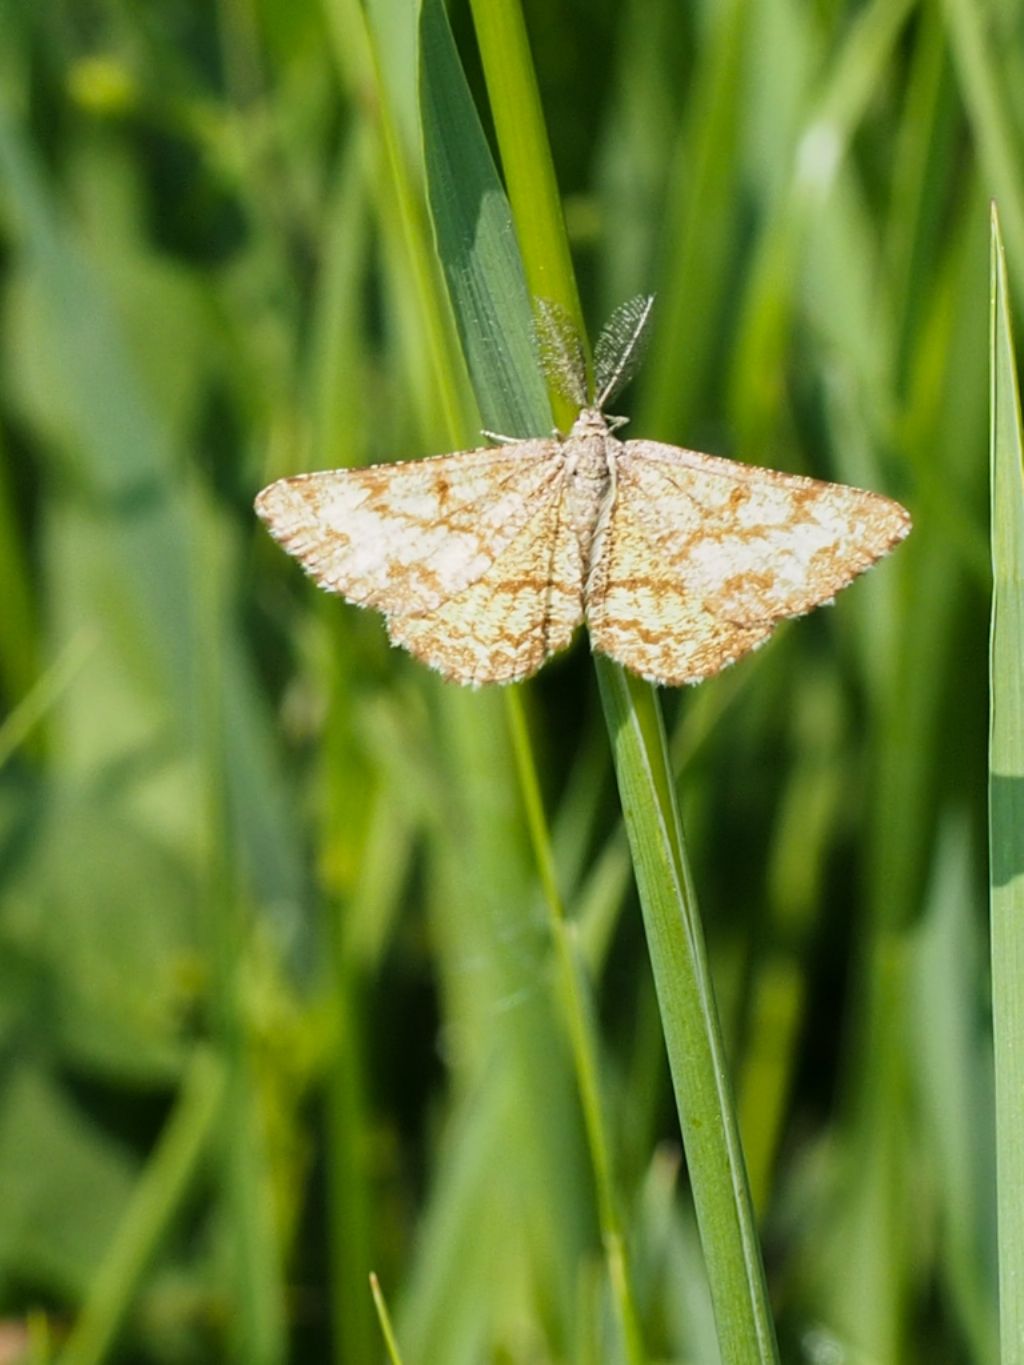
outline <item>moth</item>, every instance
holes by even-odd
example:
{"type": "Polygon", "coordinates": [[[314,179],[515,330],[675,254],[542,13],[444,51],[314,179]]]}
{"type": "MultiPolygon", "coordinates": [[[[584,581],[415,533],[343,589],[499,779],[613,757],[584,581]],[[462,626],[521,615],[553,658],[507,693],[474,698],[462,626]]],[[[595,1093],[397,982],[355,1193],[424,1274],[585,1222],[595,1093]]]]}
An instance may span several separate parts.
{"type": "Polygon", "coordinates": [[[593,394],[588,393],[582,346],[567,314],[540,300],[537,330],[543,364],[581,411],[567,436],[519,440],[423,460],[312,473],[279,480],[260,492],[254,506],[272,534],[322,588],[383,613],[391,640],[453,681],[464,684],[509,683],[530,677],[586,623],[592,647],[653,683],[676,685],[706,679],[764,641],[779,622],[825,603],[908,535],[912,521],[902,505],[876,493],[749,465],[649,440],[620,440],[624,418],[605,415],[605,407],[635,373],[644,351],[653,299],[642,295],[617,308],[595,347],[593,394]]]}

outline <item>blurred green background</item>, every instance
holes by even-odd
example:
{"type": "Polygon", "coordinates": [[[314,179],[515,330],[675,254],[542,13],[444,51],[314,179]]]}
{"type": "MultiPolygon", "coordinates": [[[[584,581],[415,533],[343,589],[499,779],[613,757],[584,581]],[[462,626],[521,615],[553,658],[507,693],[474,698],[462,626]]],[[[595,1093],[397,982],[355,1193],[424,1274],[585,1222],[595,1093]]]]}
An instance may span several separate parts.
{"type": "MultiPolygon", "coordinates": [[[[443,405],[435,361],[456,334],[433,251],[417,116],[417,7],[410,0],[6,1],[0,19],[0,1362],[372,1362],[386,1358],[366,1277],[376,1270],[409,1365],[618,1361],[623,1357],[605,1278],[592,1180],[501,694],[452,688],[388,646],[380,619],[317,594],[251,515],[255,491],[282,473],[436,453],[479,426],[465,370],[450,367],[443,405]]],[[[989,198],[998,196],[1013,284],[1024,279],[1024,9],[1018,0],[527,0],[526,18],[585,309],[594,328],[628,295],[658,294],[657,330],[646,370],[620,402],[633,433],[880,490],[905,501],[916,519],[911,540],[828,610],[782,630],[764,650],[698,689],[662,694],[785,1361],[986,1363],[995,1359],[994,1177],[985,868],[989,198]]],[[[583,641],[523,690],[563,894],[588,971],[616,1174],[649,1360],[708,1363],[718,1359],[659,1025],[593,670],[583,641]]],[[[491,125],[467,8],[451,5],[452,28],[486,129],[491,125]]]]}

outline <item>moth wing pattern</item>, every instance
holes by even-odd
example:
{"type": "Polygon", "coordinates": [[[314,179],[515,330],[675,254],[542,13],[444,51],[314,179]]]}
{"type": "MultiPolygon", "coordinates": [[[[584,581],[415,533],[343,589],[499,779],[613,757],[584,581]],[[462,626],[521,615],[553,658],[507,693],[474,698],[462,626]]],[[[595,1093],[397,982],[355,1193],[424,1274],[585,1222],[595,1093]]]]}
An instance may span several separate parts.
{"type": "Polygon", "coordinates": [[[593,647],[648,679],[668,685],[695,682],[713,674],[761,643],[782,619],[800,615],[825,602],[896,545],[910,530],[910,517],[899,504],[872,492],[747,465],[651,441],[626,441],[615,467],[615,498],[606,526],[602,528],[587,588],[586,617],[593,647]]]}
{"type": "Polygon", "coordinates": [[[504,549],[535,516],[537,502],[555,496],[561,481],[557,443],[546,439],[439,456],[423,460],[303,474],[278,480],[259,493],[255,508],[272,534],[320,586],[355,603],[385,612],[431,611],[481,577],[504,549]]]}

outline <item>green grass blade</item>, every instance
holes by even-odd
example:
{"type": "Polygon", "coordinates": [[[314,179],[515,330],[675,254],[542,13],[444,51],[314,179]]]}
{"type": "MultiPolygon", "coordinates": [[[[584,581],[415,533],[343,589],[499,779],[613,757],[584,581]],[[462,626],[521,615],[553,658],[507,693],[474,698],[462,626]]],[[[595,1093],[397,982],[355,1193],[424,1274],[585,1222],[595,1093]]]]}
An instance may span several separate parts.
{"type": "Polygon", "coordinates": [[[688,866],[660,710],[653,688],[598,657],[598,677],[613,742],[620,793],[642,908],[691,1182],[724,1362],[774,1361],[777,1357],[763,1268],[695,892],[688,866]]]}
{"type": "MultiPolygon", "coordinates": [[[[528,219],[514,213],[527,282],[534,297],[545,298],[561,305],[578,324],[581,336],[586,336],[551,154],[520,0],[472,0],[472,11],[511,205],[531,205],[528,219]]],[[[564,396],[553,394],[556,416],[560,423],[574,416],[564,396]]]]}
{"type": "Polygon", "coordinates": [[[492,1306],[488,1290],[496,1263],[506,1263],[508,1230],[502,1229],[496,1216],[504,1207],[496,1186],[493,1153],[500,1148],[501,1136],[515,1126],[515,1111],[519,1103],[512,1071],[495,1065],[471,1103],[463,1105],[456,1115],[435,1176],[436,1193],[427,1206],[419,1228],[421,1251],[406,1278],[398,1326],[399,1336],[411,1360],[439,1365],[473,1365],[485,1356],[486,1320],[492,1306]]]}
{"type": "Polygon", "coordinates": [[[941,1272],[946,1293],[954,1304],[972,1360],[981,1363],[999,1359],[996,1278],[996,1193],[992,1176],[995,1145],[991,1033],[978,1007],[987,944],[984,921],[974,913],[978,857],[966,815],[961,809],[940,828],[932,878],[923,917],[912,938],[915,962],[913,986],[914,1062],[924,1126],[934,1135],[935,1178],[942,1189],[945,1214],[941,1231],[941,1272]]]}
{"type": "Polygon", "coordinates": [[[27,693],[35,678],[37,668],[38,632],[29,568],[23,542],[23,530],[15,524],[11,479],[11,458],[4,442],[0,439],[0,580],[4,585],[5,606],[0,627],[0,684],[11,699],[17,699],[27,693]]]}
{"type": "Polygon", "coordinates": [[[401,1358],[387,1305],[376,1274],[371,1273],[370,1282],[371,1290],[382,1334],[392,1365],[402,1365],[401,1358]]]}
{"type": "MultiPolygon", "coordinates": [[[[436,931],[442,945],[438,967],[449,1025],[465,1042],[457,1071],[463,1105],[491,1081],[487,1073],[501,1061],[528,1102],[513,1107],[513,1122],[492,1136],[495,1144],[473,1159],[506,1172],[516,1200],[515,1226],[499,1246],[502,1259],[513,1256],[520,1242],[529,1245],[549,1305],[543,1329],[558,1353],[571,1330],[571,1308],[578,1263],[592,1242],[593,1214],[576,1101],[558,1033],[546,984],[547,944],[527,913],[534,899],[529,851],[516,794],[504,699],[496,689],[478,693],[447,686],[433,692],[440,729],[438,764],[445,773],[450,798],[443,829],[437,829],[431,865],[437,882],[436,931]]],[[[479,410],[505,430],[504,414],[536,431],[550,427],[550,412],[532,360],[532,320],[520,264],[508,256],[514,245],[499,183],[480,144],[480,127],[462,99],[453,110],[451,82],[462,73],[451,60],[452,39],[439,7],[424,5],[420,13],[421,44],[419,79],[428,188],[437,249],[473,375],[479,410]],[[479,305],[495,296],[496,279],[509,287],[499,318],[490,319],[479,305]]],[[[489,1287],[486,1304],[465,1303],[459,1288],[477,1267],[463,1264],[455,1281],[424,1272],[412,1308],[399,1314],[401,1340],[409,1355],[421,1360],[474,1359],[481,1347],[475,1334],[490,1320],[495,1339],[503,1337],[499,1321],[520,1289],[499,1279],[489,1287]],[[439,1332],[445,1349],[431,1345],[439,1332]]],[[[460,1204],[437,1212],[450,1247],[464,1237],[479,1245],[479,1208],[460,1204]]],[[[479,444],[479,434],[467,419],[448,432],[452,445],[479,444]]]]}
{"type": "Polygon", "coordinates": [[[63,693],[71,687],[96,647],[96,641],[88,630],[84,630],[72,639],[31,690],[9,712],[0,723],[0,770],[7,763],[11,756],[32,734],[59,700],[63,693]]]}
{"type": "Polygon", "coordinates": [[[707,384],[713,356],[716,317],[726,289],[736,221],[733,211],[740,165],[736,154],[742,108],[735,95],[750,30],[750,0],[730,0],[716,12],[709,54],[700,67],[699,83],[690,102],[672,175],[673,189],[668,208],[663,265],[656,318],[659,337],[646,373],[641,378],[643,396],[639,420],[644,429],[654,429],[666,440],[677,429],[683,432],[692,419],[695,398],[707,384]]]}
{"type": "MultiPolygon", "coordinates": [[[[731,378],[732,406],[743,444],[755,446],[782,397],[780,377],[799,305],[801,280],[808,268],[813,230],[834,195],[854,137],[888,65],[915,0],[874,0],[860,9],[822,82],[822,93],[805,113],[802,135],[792,149],[785,199],[761,239],[745,300],[731,378]]],[[[874,349],[873,370],[887,365],[881,346],[889,334],[878,328],[870,333],[874,349]]],[[[856,275],[849,257],[843,259],[843,272],[831,272],[833,290],[856,275]]],[[[843,215],[844,228],[855,219],[843,215]]],[[[856,292],[858,304],[865,296],[863,291],[856,292]]]]}
{"type": "MultiPolygon", "coordinates": [[[[775,1360],[775,1342],[760,1253],[737,1133],[695,902],[685,869],[680,828],[660,711],[653,689],[630,678],[609,660],[597,659],[597,669],[633,851],[669,1055],[713,1295],[723,1358],[733,1362],[775,1360]]],[[[551,226],[563,223],[558,203],[537,203],[537,196],[557,196],[554,178],[538,170],[551,162],[542,118],[536,116],[536,85],[517,3],[505,0],[499,7],[475,5],[477,29],[502,157],[528,280],[552,282],[571,267],[567,243],[551,226]]],[[[553,297],[573,300],[576,292],[571,278],[562,281],[553,297]]]]}
{"type": "MultiPolygon", "coordinates": [[[[402,88],[396,90],[394,81],[389,85],[387,76],[404,37],[411,26],[406,8],[381,0],[362,4],[371,71],[367,73],[377,90],[380,132],[401,231],[406,267],[414,290],[417,320],[422,327],[433,388],[432,405],[441,409],[448,434],[459,431],[468,420],[464,380],[458,351],[444,304],[420,191],[409,155],[408,138],[402,139],[403,113],[410,103],[401,99],[411,71],[402,66],[402,88]]],[[[330,0],[329,8],[334,20],[340,46],[355,20],[355,0],[330,0]]]]}
{"type": "Polygon", "coordinates": [[[1003,75],[987,30],[988,6],[973,0],[944,0],[943,6],[950,32],[950,44],[989,189],[997,198],[1014,259],[1024,259],[1024,185],[1020,173],[1021,141],[1012,119],[1013,104],[1003,89],[1003,75]]]}
{"type": "MultiPolygon", "coordinates": [[[[531,311],[518,252],[508,229],[508,205],[468,91],[442,5],[427,2],[421,10],[422,59],[421,92],[429,187],[439,249],[483,416],[507,431],[530,433],[550,428],[550,407],[536,364],[531,311]]],[[[568,937],[521,697],[515,689],[505,692],[506,717],[538,871],[556,951],[556,970],[588,1140],[608,1269],[629,1359],[636,1365],[644,1359],[623,1230],[611,1174],[610,1141],[599,1095],[596,1040],[578,962],[568,937]]]]}
{"type": "Polygon", "coordinates": [[[1024,880],[1024,586],[1024,434],[1011,327],[1008,278],[998,219],[993,209],[992,231],[991,450],[993,593],[991,634],[990,765],[990,888],[994,1043],[995,1051],[1000,1327],[1003,1365],[1019,1365],[1024,1359],[1024,1212],[1024,880]]]}
{"type": "Polygon", "coordinates": [[[87,1301],[59,1357],[60,1365],[99,1365],[109,1354],[141,1283],[212,1146],[225,1089],[225,1073],[221,1061],[206,1047],[197,1049],[185,1077],[176,1108],[167,1123],[161,1139],[136,1187],[133,1200],[101,1265],[97,1269],[87,1301]]]}
{"type": "Polygon", "coordinates": [[[609,1128],[602,1098],[598,1059],[597,1028],[574,925],[567,923],[557,879],[537,773],[518,691],[509,691],[510,727],[524,805],[556,953],[558,981],[587,1134],[609,1276],[616,1301],[628,1359],[634,1365],[642,1365],[645,1356],[625,1238],[614,1181],[609,1128]]]}
{"type": "Polygon", "coordinates": [[[532,311],[520,256],[511,230],[509,209],[466,82],[443,6],[425,3],[421,11],[421,105],[429,191],[434,230],[465,355],[484,424],[508,435],[545,435],[551,428],[551,413],[537,364],[532,328],[532,311]]]}

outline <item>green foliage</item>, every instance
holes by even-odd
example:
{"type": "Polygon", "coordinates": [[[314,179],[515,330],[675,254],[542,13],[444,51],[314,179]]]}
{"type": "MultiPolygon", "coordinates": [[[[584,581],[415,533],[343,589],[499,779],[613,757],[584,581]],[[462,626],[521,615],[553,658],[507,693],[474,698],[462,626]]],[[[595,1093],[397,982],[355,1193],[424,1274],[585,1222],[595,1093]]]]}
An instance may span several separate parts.
{"type": "MultiPolygon", "coordinates": [[[[585,643],[516,693],[453,689],[387,646],[379,620],[316,593],[254,523],[251,495],[276,475],[475,445],[479,423],[515,434],[551,425],[531,339],[530,290],[599,325],[625,297],[658,295],[651,354],[621,406],[636,433],[891,492],[916,518],[909,542],[838,601],[700,689],[660,696],[676,789],[645,815],[681,808],[783,1359],[988,1364],[997,1341],[997,1224],[1005,1277],[1021,1259],[1014,890],[1019,723],[1008,709],[1019,686],[1020,433],[1009,317],[1024,280],[1024,141],[1018,0],[567,4],[488,2],[442,7],[389,0],[85,6],[49,0],[6,8],[0,86],[0,1325],[32,1360],[177,1362],[714,1362],[718,1339],[659,1015],[613,770],[613,750],[585,643]],[[1007,233],[993,329],[996,603],[992,768],[994,1086],[986,930],[988,199],[995,194],[1007,233]]],[[[660,752],[654,716],[620,696],[624,727],[643,716],[649,754],[660,752]]],[[[1017,1307],[1003,1295],[1004,1358],[1012,1361],[1017,1307]]]]}
{"type": "Polygon", "coordinates": [[[1024,710],[1020,664],[1024,634],[1024,434],[1009,306],[1009,281],[996,211],[992,215],[992,422],[991,426],[993,594],[991,645],[990,810],[990,868],[998,1174],[999,1186],[1000,1334],[1003,1362],[1024,1360],[1024,1310],[1015,1289],[1024,1265],[1024,1134],[1022,1051],[1024,1011],[1020,988],[1024,963],[1024,941],[1020,932],[1024,863],[1022,781],[1024,777],[1024,710]]]}

